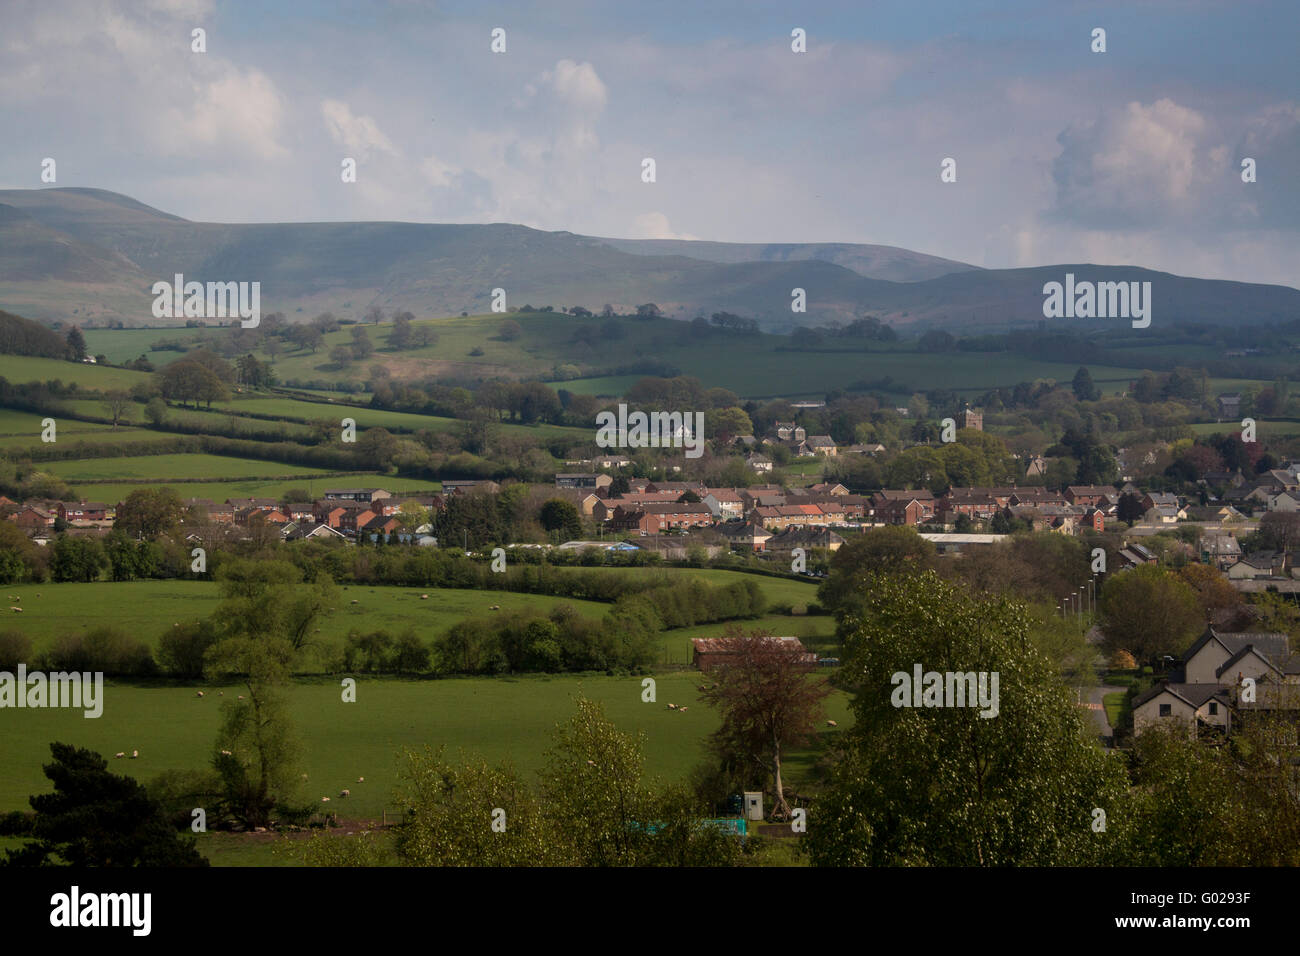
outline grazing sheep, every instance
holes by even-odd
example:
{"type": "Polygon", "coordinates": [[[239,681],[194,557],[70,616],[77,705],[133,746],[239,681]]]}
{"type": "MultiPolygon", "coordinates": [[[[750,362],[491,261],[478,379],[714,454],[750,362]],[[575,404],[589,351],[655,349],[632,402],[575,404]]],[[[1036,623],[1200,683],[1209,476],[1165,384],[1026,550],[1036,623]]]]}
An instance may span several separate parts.
{"type": "Polygon", "coordinates": [[[322,802],[328,802],[331,800],[330,799],[327,795],[326,797],[322,797],[322,802]]]}
{"type": "Polygon", "coordinates": [[[223,690],[219,690],[218,692],[217,690],[217,696],[220,697],[225,697],[227,693],[223,690]]]}
{"type": "Polygon", "coordinates": [[[116,759],[117,758],[123,758],[126,756],[124,752],[119,752],[114,755],[116,759]]]}
{"type": "Polygon", "coordinates": [[[10,606],[10,610],[14,612],[20,613],[24,610],[22,608],[14,606],[10,606]]]}
{"type": "Polygon", "coordinates": [[[429,596],[428,594],[422,594],[420,597],[421,600],[426,600],[430,597],[429,596]]]}
{"type": "Polygon", "coordinates": [[[495,611],[500,610],[500,606],[498,605],[493,605],[488,609],[495,611]]]}
{"type": "Polygon", "coordinates": [[[355,605],[359,604],[359,600],[355,599],[354,599],[350,601],[350,604],[355,605]]]}
{"type": "Polygon", "coordinates": [[[342,789],[339,795],[342,799],[350,796],[350,789],[342,789]]]}
{"type": "Polygon", "coordinates": [[[205,696],[203,691],[199,691],[195,694],[198,698],[202,698],[205,696]]]}
{"type": "Polygon", "coordinates": [[[238,695],[237,699],[240,700],[245,700],[244,695],[238,695]]]}
{"type": "Polygon", "coordinates": [[[220,751],[221,755],[229,756],[233,756],[232,752],[228,750],[222,750],[220,751]]]}
{"type": "Polygon", "coordinates": [[[589,759],[588,761],[587,759],[587,764],[591,766],[595,766],[595,762],[594,761],[589,759]]]}
{"type": "Polygon", "coordinates": [[[308,779],[308,775],[306,773],[302,773],[301,776],[303,780],[304,780],[308,779]]]}
{"type": "Polygon", "coordinates": [[[838,725],[835,720],[827,720],[827,725],[830,727],[837,727],[838,725]]]}
{"type": "Polygon", "coordinates": [[[678,709],[680,713],[682,713],[686,712],[688,708],[687,706],[683,706],[678,709]]]}
{"type": "Polygon", "coordinates": [[[677,709],[675,704],[671,703],[667,703],[667,709],[673,710],[677,709]]]}
{"type": "Polygon", "coordinates": [[[131,759],[136,759],[140,756],[138,750],[133,750],[131,754],[131,759]]]}
{"type": "Polygon", "coordinates": [[[360,776],[359,778],[358,776],[358,782],[364,782],[364,776],[360,776]]]}

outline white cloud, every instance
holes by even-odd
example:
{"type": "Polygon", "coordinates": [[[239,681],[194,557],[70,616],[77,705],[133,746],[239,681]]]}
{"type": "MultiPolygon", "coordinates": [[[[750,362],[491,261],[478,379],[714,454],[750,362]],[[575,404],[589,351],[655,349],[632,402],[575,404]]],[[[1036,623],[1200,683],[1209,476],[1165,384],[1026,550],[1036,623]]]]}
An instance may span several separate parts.
{"type": "Polygon", "coordinates": [[[286,158],[288,151],[279,141],[283,111],[282,102],[273,82],[257,69],[226,72],[210,83],[199,85],[189,103],[170,108],[165,126],[164,143],[182,153],[193,155],[199,147],[219,146],[229,155],[231,148],[242,144],[247,154],[266,159],[286,158]]]}
{"type": "Polygon", "coordinates": [[[347,104],[339,100],[327,99],[321,102],[321,110],[329,134],[335,143],[356,154],[364,156],[376,151],[396,154],[397,150],[390,139],[381,131],[372,117],[355,115],[347,104]]]}
{"type": "Polygon", "coordinates": [[[542,73],[542,80],[550,85],[557,98],[584,114],[596,116],[605,108],[608,98],[606,87],[591,64],[587,62],[580,63],[567,59],[560,59],[553,70],[542,73]]]}
{"type": "Polygon", "coordinates": [[[1071,126],[1059,135],[1062,152],[1054,164],[1058,211],[1079,222],[1098,226],[1135,225],[1194,217],[1202,207],[1206,190],[1223,167],[1216,167],[1213,157],[1219,144],[1206,142],[1209,125],[1204,115],[1165,98],[1146,106],[1135,101],[1092,122],[1071,126]]]}

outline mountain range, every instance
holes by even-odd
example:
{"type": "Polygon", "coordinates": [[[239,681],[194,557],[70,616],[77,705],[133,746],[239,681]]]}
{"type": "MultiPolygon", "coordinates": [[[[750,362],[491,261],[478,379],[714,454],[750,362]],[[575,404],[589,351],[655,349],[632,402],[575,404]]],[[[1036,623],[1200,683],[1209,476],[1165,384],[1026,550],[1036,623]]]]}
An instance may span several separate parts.
{"type": "MultiPolygon", "coordinates": [[[[0,190],[0,308],[33,318],[101,325],[120,320],[128,325],[176,324],[153,318],[151,285],[181,273],[187,281],[260,281],[262,312],[280,311],[296,321],[328,310],[343,318],[360,317],[370,306],[409,310],[419,317],[489,312],[494,288],[505,288],[508,306],[583,306],[597,312],[607,303],[622,313],[652,301],[669,317],[687,319],[720,311],[751,317],[772,332],[872,314],[902,329],[940,327],[952,330],[1001,329],[1043,321],[1043,284],[1073,273],[1078,281],[1152,281],[1153,322],[1259,323],[1300,319],[1300,290],[1289,287],[1183,277],[1126,265],[1063,264],[1019,269],[986,269],[891,246],[847,243],[732,243],[686,240],[634,240],[549,232],[511,224],[428,224],[397,222],[225,224],[189,221],[107,190],[59,187],[29,190],[0,190]],[[806,314],[792,313],[792,289],[806,290],[806,314]]],[[[1118,320],[1053,320],[1093,329],[1118,320]]]]}

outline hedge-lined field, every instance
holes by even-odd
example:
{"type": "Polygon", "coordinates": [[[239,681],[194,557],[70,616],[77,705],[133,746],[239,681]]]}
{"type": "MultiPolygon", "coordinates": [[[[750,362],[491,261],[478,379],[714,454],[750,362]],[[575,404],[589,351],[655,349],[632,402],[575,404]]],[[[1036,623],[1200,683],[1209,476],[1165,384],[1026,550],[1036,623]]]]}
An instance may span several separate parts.
{"type": "MultiPolygon", "coordinates": [[[[134,581],[120,582],[68,583],[8,586],[4,596],[17,595],[23,614],[10,613],[0,628],[20,630],[32,638],[35,652],[43,651],[59,634],[80,632],[108,624],[156,648],[159,637],[175,623],[209,617],[220,602],[217,583],[205,581],[134,581]]],[[[499,605],[504,613],[523,611],[546,614],[557,604],[565,603],[596,619],[607,612],[609,604],[510,592],[449,589],[423,589],[377,586],[339,585],[340,599],[335,611],[321,620],[319,639],[339,643],[353,629],[366,632],[385,629],[395,634],[410,627],[426,642],[467,617],[486,615],[491,605],[499,605]],[[430,594],[429,600],[420,600],[422,592],[430,594]]]]}
{"type": "MultiPolygon", "coordinates": [[[[342,703],[338,680],[297,681],[287,689],[290,715],[302,744],[302,799],[315,803],[330,795],[330,809],[346,817],[378,819],[385,808],[392,809],[391,793],[397,781],[397,754],[403,747],[444,746],[453,755],[459,750],[477,752],[493,762],[508,759],[528,775],[542,766],[554,727],[568,719],[578,694],[603,702],[608,715],[622,731],[645,733],[646,773],[664,780],[682,780],[706,755],[706,738],[718,725],[716,713],[698,699],[699,674],[678,672],[657,675],[657,702],[642,703],[642,677],[585,676],[411,680],[358,678],[356,703],[342,703]],[[667,702],[689,706],[687,713],[667,709],[667,702]],[[352,792],[346,801],[338,796],[344,787],[352,792]]],[[[197,699],[194,687],[144,687],[112,681],[106,685],[103,716],[86,720],[80,711],[14,709],[0,723],[0,749],[6,772],[0,776],[0,812],[27,808],[28,795],[51,789],[40,768],[50,759],[49,743],[56,740],[95,750],[109,759],[111,769],[147,782],[166,769],[200,770],[209,763],[220,720],[221,698],[216,687],[205,687],[205,698],[197,699]],[[114,760],[114,752],[140,750],[139,760],[114,760]]],[[[847,697],[838,693],[827,704],[828,717],[838,720],[840,729],[821,728],[823,743],[850,724],[847,697]]],[[[804,784],[813,753],[795,754],[785,767],[789,780],[804,784]]],[[[229,697],[240,692],[233,683],[221,691],[229,697]]]]}

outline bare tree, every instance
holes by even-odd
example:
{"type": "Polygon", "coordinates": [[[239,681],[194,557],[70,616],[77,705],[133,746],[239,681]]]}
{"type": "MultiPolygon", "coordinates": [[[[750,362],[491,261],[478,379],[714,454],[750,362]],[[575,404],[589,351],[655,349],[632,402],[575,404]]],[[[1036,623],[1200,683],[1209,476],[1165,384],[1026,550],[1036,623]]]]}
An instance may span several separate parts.
{"type": "Polygon", "coordinates": [[[103,404],[111,419],[114,430],[125,417],[126,410],[132,402],[131,396],[128,392],[120,390],[113,390],[105,393],[103,404]]]}

